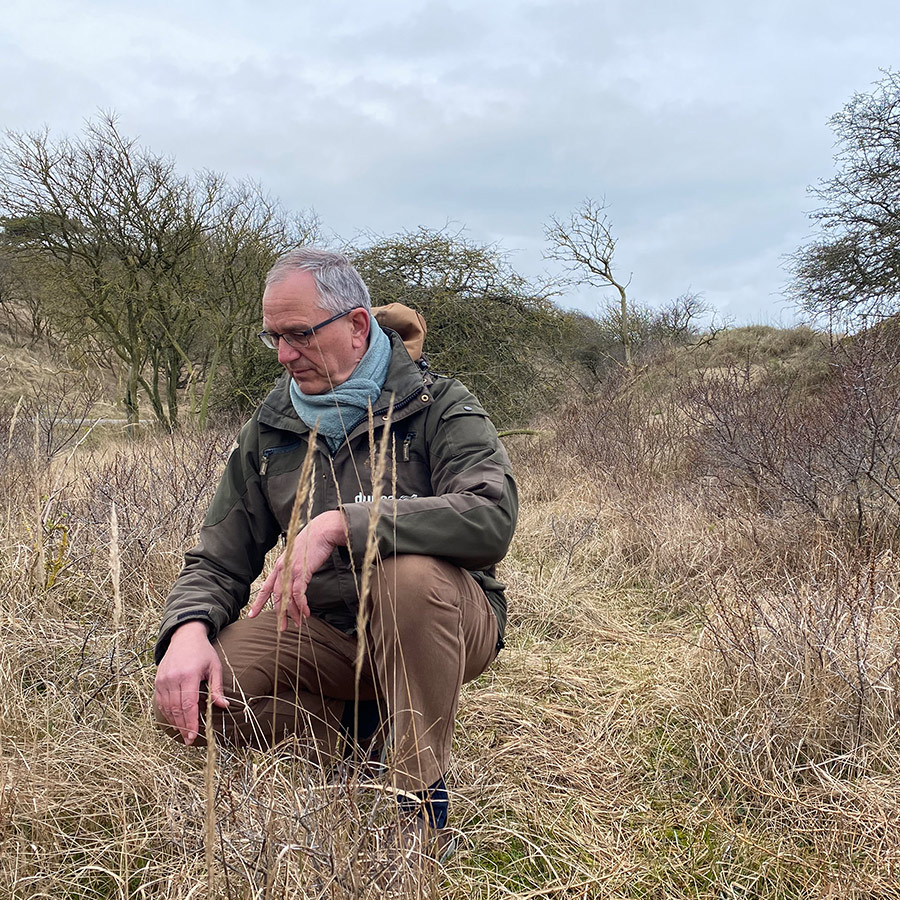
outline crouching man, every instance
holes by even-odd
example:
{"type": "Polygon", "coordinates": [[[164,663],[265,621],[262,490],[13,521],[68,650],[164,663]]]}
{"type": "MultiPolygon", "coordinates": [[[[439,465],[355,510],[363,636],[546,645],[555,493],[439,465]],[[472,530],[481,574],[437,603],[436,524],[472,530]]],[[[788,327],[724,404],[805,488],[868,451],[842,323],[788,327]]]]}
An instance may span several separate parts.
{"type": "Polygon", "coordinates": [[[494,577],[494,565],[505,556],[516,524],[517,498],[508,458],[488,417],[475,398],[456,380],[431,374],[421,358],[422,322],[412,311],[398,307],[405,337],[375,321],[365,283],[343,254],[301,248],[284,255],[269,272],[262,302],[264,343],[277,353],[286,373],[242,429],[200,533],[168,598],[155,655],[158,666],[154,700],[158,722],[187,744],[203,741],[207,696],[212,701],[216,736],[239,745],[267,746],[288,736],[299,737],[321,761],[331,761],[355,726],[356,711],[371,702],[389,739],[390,772],[403,807],[402,828],[423,840],[440,839],[447,820],[446,772],[461,685],[484,671],[500,650],[507,611],[503,587],[494,577]],[[282,553],[244,617],[239,618],[268,553],[286,532],[312,433],[315,437],[308,482],[311,510],[297,536],[286,579],[282,553]],[[375,446],[389,427],[383,483],[372,484],[369,407],[373,410],[375,446]],[[373,503],[378,506],[374,529],[375,562],[365,580],[362,571],[373,503]],[[370,585],[358,616],[362,583],[370,585]],[[363,661],[357,676],[358,647],[363,661]]]}

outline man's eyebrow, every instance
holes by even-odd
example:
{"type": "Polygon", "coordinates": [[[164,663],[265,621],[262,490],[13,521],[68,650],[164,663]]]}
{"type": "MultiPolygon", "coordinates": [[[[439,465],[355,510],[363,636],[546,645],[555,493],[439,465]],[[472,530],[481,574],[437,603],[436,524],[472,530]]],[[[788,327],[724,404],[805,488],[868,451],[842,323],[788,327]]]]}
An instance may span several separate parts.
{"type": "Polygon", "coordinates": [[[274,333],[280,333],[278,334],[306,331],[312,326],[308,325],[291,325],[277,332],[266,326],[265,321],[263,324],[264,329],[274,333]]]}

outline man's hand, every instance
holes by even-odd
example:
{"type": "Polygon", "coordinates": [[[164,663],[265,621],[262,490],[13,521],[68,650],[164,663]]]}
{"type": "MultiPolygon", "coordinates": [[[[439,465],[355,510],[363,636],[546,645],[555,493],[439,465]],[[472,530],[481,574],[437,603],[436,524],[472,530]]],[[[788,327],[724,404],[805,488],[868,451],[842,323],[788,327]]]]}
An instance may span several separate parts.
{"type": "Polygon", "coordinates": [[[188,621],[173,633],[167,650],[159,666],[156,678],[154,701],[157,708],[171,725],[178,729],[185,744],[190,745],[197,737],[199,726],[199,689],[201,681],[205,681],[214,705],[224,709],[229,705],[223,693],[222,670],[220,660],[209,640],[207,627],[204,621],[188,621]]]}
{"type": "Polygon", "coordinates": [[[287,625],[286,615],[290,617],[299,628],[310,613],[306,597],[306,591],[311,577],[328,559],[335,547],[346,545],[347,537],[344,516],[339,510],[331,510],[316,516],[297,534],[294,542],[288,586],[286,596],[282,596],[282,590],[285,555],[281,554],[250,608],[249,616],[254,617],[260,613],[271,596],[275,610],[281,612],[284,603],[285,618],[280,617],[282,631],[287,625]]]}

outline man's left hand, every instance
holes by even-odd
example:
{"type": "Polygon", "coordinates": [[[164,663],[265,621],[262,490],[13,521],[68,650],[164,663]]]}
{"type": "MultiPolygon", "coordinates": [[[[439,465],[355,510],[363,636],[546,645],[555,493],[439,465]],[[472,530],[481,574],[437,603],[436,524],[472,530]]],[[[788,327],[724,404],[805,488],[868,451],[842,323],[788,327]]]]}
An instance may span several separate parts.
{"type": "Polygon", "coordinates": [[[280,556],[262,586],[250,609],[249,616],[254,617],[260,613],[270,597],[279,616],[280,627],[283,631],[287,626],[287,615],[299,626],[310,614],[306,592],[311,577],[328,559],[335,547],[347,545],[347,535],[344,517],[339,510],[331,510],[317,516],[298,532],[294,541],[290,572],[287,585],[283,588],[284,582],[285,553],[280,556]],[[281,614],[283,605],[285,614],[281,614]]]}

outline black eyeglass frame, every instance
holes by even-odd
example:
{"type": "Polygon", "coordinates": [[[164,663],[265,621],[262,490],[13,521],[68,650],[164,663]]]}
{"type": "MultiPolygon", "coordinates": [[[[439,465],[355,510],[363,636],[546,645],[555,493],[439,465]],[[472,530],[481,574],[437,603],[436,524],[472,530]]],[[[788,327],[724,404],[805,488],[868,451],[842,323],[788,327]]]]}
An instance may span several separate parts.
{"type": "Polygon", "coordinates": [[[272,332],[264,330],[258,333],[258,337],[268,349],[277,350],[280,340],[284,339],[290,347],[296,349],[308,347],[312,336],[320,329],[352,312],[354,308],[343,311],[303,331],[292,331],[281,333],[272,332]]]}

